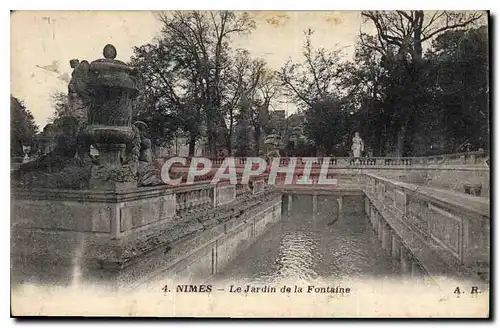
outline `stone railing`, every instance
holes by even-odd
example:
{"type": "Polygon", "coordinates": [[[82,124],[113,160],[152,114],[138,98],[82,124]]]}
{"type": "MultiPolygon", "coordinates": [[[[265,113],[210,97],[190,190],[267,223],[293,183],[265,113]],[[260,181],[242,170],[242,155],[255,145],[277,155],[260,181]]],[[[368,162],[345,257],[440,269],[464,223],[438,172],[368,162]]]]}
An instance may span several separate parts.
{"type": "Polygon", "coordinates": [[[235,186],[236,190],[236,198],[237,200],[244,199],[252,196],[252,191],[249,186],[250,185],[238,184],[235,186]]]}
{"type": "Polygon", "coordinates": [[[230,203],[235,200],[236,200],[236,185],[230,184],[218,184],[215,190],[215,206],[223,205],[229,203],[230,203]]]}
{"type": "MultiPolygon", "coordinates": [[[[296,166],[305,166],[307,162],[311,162],[313,167],[318,166],[325,164],[325,160],[327,160],[328,166],[376,166],[399,165],[412,165],[413,158],[401,158],[379,157],[363,157],[359,158],[345,157],[300,157],[295,158],[296,162],[296,166]]],[[[280,165],[289,165],[292,158],[286,157],[280,157],[280,165]]]]}
{"type": "MultiPolygon", "coordinates": [[[[295,161],[295,172],[292,184],[296,184],[297,180],[301,178],[305,165],[308,161],[312,163],[310,175],[310,180],[315,180],[321,171],[324,161],[328,159],[328,177],[342,177],[340,182],[347,175],[366,173],[380,174],[400,181],[422,185],[485,197],[488,197],[490,184],[489,179],[488,153],[481,151],[461,153],[424,157],[415,157],[397,158],[389,157],[357,158],[333,158],[321,157],[315,158],[299,157],[295,158],[279,157],[280,166],[289,166],[291,159],[295,161]]],[[[211,158],[213,162],[211,171],[203,176],[196,176],[195,181],[211,180],[225,158],[211,158]]],[[[249,158],[233,158],[236,166],[237,175],[241,177],[249,158]]],[[[187,178],[189,166],[177,166],[170,170],[187,178]]],[[[271,167],[267,164],[267,171],[260,176],[267,176],[271,167]]],[[[251,170],[255,170],[258,164],[254,163],[251,170]]],[[[192,160],[188,157],[188,163],[192,160]]],[[[268,163],[273,159],[267,159],[268,163]]]]}
{"type": "MultiPolygon", "coordinates": [[[[329,166],[336,166],[340,167],[349,166],[416,166],[425,165],[423,166],[445,165],[487,165],[486,162],[489,158],[489,154],[484,151],[477,151],[473,152],[446,154],[433,156],[417,157],[362,157],[358,158],[348,157],[279,157],[280,165],[289,165],[292,159],[296,161],[296,166],[304,166],[308,161],[312,163],[313,167],[322,165],[326,159],[329,166]]],[[[242,167],[248,162],[250,157],[233,157],[236,167],[242,167]]],[[[214,167],[220,166],[226,158],[222,157],[207,157],[211,162],[214,167]]],[[[269,165],[271,162],[272,158],[264,158],[269,165]]],[[[192,158],[188,157],[186,165],[191,163],[192,158]]]]}
{"type": "MultiPolygon", "coordinates": [[[[155,229],[165,224],[169,224],[193,216],[202,216],[208,212],[221,206],[228,205],[238,200],[237,186],[229,184],[213,184],[205,182],[199,182],[192,185],[175,187],[165,186],[151,187],[118,193],[111,193],[102,191],[80,190],[55,190],[41,189],[12,191],[12,225],[17,228],[24,229],[42,229],[48,231],[102,233],[109,234],[113,238],[118,238],[150,228],[155,229]]],[[[248,185],[241,188],[248,189],[248,185]]]]}
{"type": "Polygon", "coordinates": [[[214,192],[216,189],[216,185],[202,184],[198,184],[194,187],[186,187],[174,189],[175,198],[176,202],[176,216],[180,216],[185,213],[194,213],[203,211],[207,209],[212,208],[216,205],[214,201],[214,192]]]}
{"type": "Polygon", "coordinates": [[[425,269],[431,274],[437,275],[442,274],[442,261],[446,263],[451,271],[456,271],[458,275],[488,276],[490,241],[490,221],[489,200],[485,198],[406,183],[368,173],[360,177],[365,194],[376,209],[384,218],[394,233],[399,236],[402,241],[425,269]]]}

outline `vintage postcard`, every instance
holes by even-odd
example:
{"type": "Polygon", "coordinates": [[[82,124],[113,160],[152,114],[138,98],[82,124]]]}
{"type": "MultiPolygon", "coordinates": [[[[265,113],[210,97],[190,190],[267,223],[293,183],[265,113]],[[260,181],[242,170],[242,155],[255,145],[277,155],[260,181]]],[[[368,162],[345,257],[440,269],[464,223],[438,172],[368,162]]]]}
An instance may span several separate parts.
{"type": "Polygon", "coordinates": [[[489,13],[485,11],[445,11],[399,10],[391,11],[15,11],[11,13],[11,316],[88,316],[284,318],[486,318],[490,317],[490,148],[489,13]]]}

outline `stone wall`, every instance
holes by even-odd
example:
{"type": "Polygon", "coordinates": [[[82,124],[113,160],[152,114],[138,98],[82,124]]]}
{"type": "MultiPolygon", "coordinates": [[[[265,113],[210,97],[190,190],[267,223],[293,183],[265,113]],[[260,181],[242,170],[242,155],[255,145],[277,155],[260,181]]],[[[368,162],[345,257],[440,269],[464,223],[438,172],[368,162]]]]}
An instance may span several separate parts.
{"type": "Polygon", "coordinates": [[[13,265],[14,282],[33,281],[53,284],[83,282],[100,282],[107,286],[134,285],[152,274],[172,268],[171,273],[188,270],[194,277],[208,277],[237,253],[237,247],[245,246],[254,241],[268,225],[281,217],[281,199],[271,186],[266,186],[258,194],[252,194],[247,187],[237,198],[235,185],[221,185],[202,184],[194,186],[169,188],[165,186],[144,188],[126,193],[113,194],[94,191],[62,191],[50,190],[15,191],[11,204],[12,219],[11,236],[11,252],[13,265]]]}
{"type": "Polygon", "coordinates": [[[199,281],[211,276],[220,271],[235,258],[245,249],[251,245],[273,224],[280,220],[281,216],[281,203],[279,199],[275,200],[263,206],[259,212],[245,220],[239,220],[233,223],[234,226],[220,234],[213,239],[207,244],[202,246],[194,252],[190,254],[181,262],[172,267],[165,273],[165,277],[186,279],[195,281],[199,281]],[[174,271],[174,275],[169,273],[174,271]]]}
{"type": "Polygon", "coordinates": [[[460,277],[464,276],[475,279],[483,279],[489,275],[489,256],[490,252],[489,235],[490,222],[489,209],[489,203],[482,198],[449,191],[442,191],[423,186],[414,185],[374,175],[366,175],[364,189],[367,199],[365,206],[365,211],[386,248],[390,248],[389,238],[395,239],[393,244],[405,249],[396,251],[397,255],[406,254],[405,261],[414,263],[433,277],[446,276],[460,277]]]}

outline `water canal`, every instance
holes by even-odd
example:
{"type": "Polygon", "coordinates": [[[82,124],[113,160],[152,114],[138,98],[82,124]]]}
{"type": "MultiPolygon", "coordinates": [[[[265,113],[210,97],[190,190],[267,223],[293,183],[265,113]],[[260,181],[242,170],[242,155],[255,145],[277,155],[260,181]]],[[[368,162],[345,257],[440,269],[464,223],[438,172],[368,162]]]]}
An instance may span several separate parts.
{"type": "MultiPolygon", "coordinates": [[[[344,197],[343,208],[341,213],[335,196],[317,196],[317,211],[313,214],[312,195],[293,195],[290,216],[284,208],[283,219],[272,227],[251,246],[225,267],[215,278],[223,280],[242,280],[254,283],[268,283],[282,280],[351,279],[381,278],[400,275],[389,255],[384,252],[363,211],[363,198],[354,196],[344,197]]],[[[284,207],[287,206],[288,195],[284,195],[284,207]]]]}

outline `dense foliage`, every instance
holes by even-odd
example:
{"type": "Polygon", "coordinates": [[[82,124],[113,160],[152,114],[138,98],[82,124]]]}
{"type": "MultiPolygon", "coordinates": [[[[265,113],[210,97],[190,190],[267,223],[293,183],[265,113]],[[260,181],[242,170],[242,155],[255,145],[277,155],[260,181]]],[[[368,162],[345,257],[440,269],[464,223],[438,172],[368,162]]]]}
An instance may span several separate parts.
{"type": "Polygon", "coordinates": [[[38,131],[38,126],[35,124],[33,114],[26,108],[24,104],[15,97],[11,96],[10,101],[11,112],[10,116],[11,136],[11,157],[19,157],[23,155],[23,145],[30,146],[32,142],[32,139],[38,131]]]}
{"type": "MultiPolygon", "coordinates": [[[[233,48],[232,38],[251,33],[256,27],[249,13],[184,11],[159,14],[162,29],[154,42],[136,47],[130,63],[138,70],[139,97],[135,103],[135,118],[147,121],[154,145],[168,145],[175,137],[184,136],[188,141],[189,153],[193,155],[196,142],[202,138],[207,141],[209,153],[215,154],[222,149],[240,156],[258,154],[262,151],[265,135],[280,134],[282,141],[282,153],[288,155],[321,155],[348,156],[354,131],[358,131],[365,142],[366,154],[377,156],[414,156],[454,152],[489,147],[489,63],[488,30],[483,21],[483,13],[403,11],[362,11],[363,22],[353,58],[347,58],[342,51],[316,47],[312,42],[313,30],[305,30],[302,60],[297,62],[289,61],[276,71],[271,70],[262,59],[252,58],[250,51],[233,48]],[[299,112],[286,118],[269,111],[274,107],[278,110],[283,99],[296,104],[299,112]],[[377,32],[369,34],[362,30],[369,25],[377,32]]],[[[51,130],[61,130],[59,118],[65,106],[64,96],[55,97],[56,113],[51,130]]]]}

